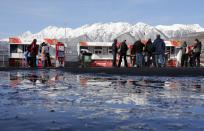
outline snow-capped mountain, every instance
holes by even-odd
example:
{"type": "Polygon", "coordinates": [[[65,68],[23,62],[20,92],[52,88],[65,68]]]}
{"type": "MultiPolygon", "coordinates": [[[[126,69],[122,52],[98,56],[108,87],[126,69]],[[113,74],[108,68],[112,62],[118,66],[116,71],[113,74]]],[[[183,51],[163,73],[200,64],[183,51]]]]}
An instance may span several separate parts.
{"type": "Polygon", "coordinates": [[[203,32],[204,31],[204,27],[203,29],[200,25],[196,24],[188,25],[179,24],[175,24],[170,26],[159,25],[155,27],[160,30],[166,35],[169,37],[182,37],[184,35],[191,33],[199,32],[203,32]]]}
{"type": "Polygon", "coordinates": [[[138,23],[133,25],[128,23],[123,22],[119,22],[117,23],[97,23],[90,25],[85,25],[81,27],[75,29],[67,28],[61,28],[54,26],[49,26],[37,33],[33,34],[29,31],[23,33],[20,37],[24,39],[32,39],[37,38],[35,39],[50,38],[57,38],[55,39],[65,38],[72,39],[84,35],[88,36],[92,41],[111,41],[119,36],[123,34],[128,33],[134,37],[136,39],[146,39],[150,38],[154,39],[156,35],[157,34],[161,34],[162,37],[166,39],[173,37],[180,36],[185,35],[183,34],[198,32],[204,31],[204,28],[197,24],[189,25],[185,25],[177,24],[169,26],[157,25],[159,26],[153,26],[143,23],[138,23]]]}

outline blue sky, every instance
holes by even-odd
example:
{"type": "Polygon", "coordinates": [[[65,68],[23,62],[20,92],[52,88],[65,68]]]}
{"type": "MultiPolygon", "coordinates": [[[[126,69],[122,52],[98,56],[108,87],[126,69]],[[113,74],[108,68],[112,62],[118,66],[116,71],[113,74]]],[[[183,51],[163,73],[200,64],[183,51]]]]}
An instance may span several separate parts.
{"type": "Polygon", "coordinates": [[[119,22],[119,21],[132,23],[143,22],[152,25],[157,25],[159,24],[168,25],[177,23],[182,24],[199,24],[204,27],[204,16],[203,14],[204,10],[203,6],[204,4],[204,0],[1,0],[0,7],[0,38],[9,37],[7,36],[17,35],[28,30],[35,33],[41,30],[47,26],[52,25],[62,27],[68,27],[75,28],[85,24],[91,24],[97,22],[119,22]]]}

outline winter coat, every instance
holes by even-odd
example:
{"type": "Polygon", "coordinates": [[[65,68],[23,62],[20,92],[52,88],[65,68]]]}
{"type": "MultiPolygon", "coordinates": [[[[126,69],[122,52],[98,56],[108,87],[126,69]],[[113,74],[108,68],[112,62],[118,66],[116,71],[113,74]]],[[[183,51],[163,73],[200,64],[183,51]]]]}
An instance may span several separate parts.
{"type": "Polygon", "coordinates": [[[113,43],[112,46],[112,51],[113,53],[117,53],[118,48],[117,47],[117,43],[113,43]]]}
{"type": "Polygon", "coordinates": [[[194,47],[194,52],[197,53],[201,53],[202,47],[202,43],[201,42],[197,42],[194,47]]]}
{"type": "Polygon", "coordinates": [[[30,51],[32,57],[33,56],[37,56],[38,54],[38,45],[37,47],[36,43],[31,43],[31,53],[30,51]]]}
{"type": "Polygon", "coordinates": [[[140,41],[136,41],[133,46],[133,49],[135,53],[142,53],[143,51],[144,44],[140,41]]]}
{"type": "Polygon", "coordinates": [[[127,53],[128,49],[128,47],[126,43],[125,42],[122,42],[121,46],[120,44],[120,54],[124,55],[125,54],[127,53]]]}
{"type": "Polygon", "coordinates": [[[150,41],[149,40],[146,44],[145,48],[145,52],[151,54],[152,54],[152,42],[150,41]]]}
{"type": "Polygon", "coordinates": [[[154,52],[152,52],[156,55],[164,55],[165,53],[165,44],[164,40],[160,39],[156,39],[153,43],[153,48],[154,52]]]}

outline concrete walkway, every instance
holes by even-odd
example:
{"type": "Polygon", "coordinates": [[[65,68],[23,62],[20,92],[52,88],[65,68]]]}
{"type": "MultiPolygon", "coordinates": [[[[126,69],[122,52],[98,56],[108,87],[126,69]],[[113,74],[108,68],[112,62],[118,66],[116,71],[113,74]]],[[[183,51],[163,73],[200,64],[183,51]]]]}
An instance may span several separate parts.
{"type": "MultiPolygon", "coordinates": [[[[66,72],[77,73],[77,74],[85,73],[102,74],[119,75],[123,75],[140,76],[166,76],[181,77],[185,76],[186,77],[200,76],[204,76],[204,68],[141,68],[143,69],[135,68],[45,68],[48,69],[55,69],[60,70],[66,72]]],[[[41,70],[43,69],[31,68],[14,68],[8,67],[10,68],[0,68],[0,71],[11,71],[16,70],[20,71],[23,70],[41,70]]]]}

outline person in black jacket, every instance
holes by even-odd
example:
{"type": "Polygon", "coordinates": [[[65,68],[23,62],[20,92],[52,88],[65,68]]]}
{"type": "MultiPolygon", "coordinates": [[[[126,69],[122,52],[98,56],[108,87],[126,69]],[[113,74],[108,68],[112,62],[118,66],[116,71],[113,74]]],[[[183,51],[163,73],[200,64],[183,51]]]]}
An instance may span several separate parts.
{"type": "Polygon", "coordinates": [[[186,41],[184,41],[183,45],[181,47],[182,54],[181,59],[181,67],[187,67],[188,65],[188,49],[186,41]]]}
{"type": "Polygon", "coordinates": [[[193,52],[193,60],[194,66],[200,67],[200,56],[202,48],[202,43],[197,39],[195,39],[195,42],[193,52]]]}
{"type": "Polygon", "coordinates": [[[152,58],[151,60],[152,56],[152,40],[150,39],[149,38],[145,46],[145,55],[146,59],[145,60],[145,65],[148,67],[150,67],[152,63],[152,58]]]}
{"type": "Polygon", "coordinates": [[[112,66],[115,67],[117,66],[116,62],[117,52],[118,48],[117,47],[117,39],[114,39],[114,41],[112,45],[112,49],[113,59],[112,66]]]}
{"type": "Polygon", "coordinates": [[[126,40],[124,40],[120,46],[120,50],[119,54],[120,52],[120,57],[118,65],[119,68],[121,65],[122,59],[124,56],[125,67],[128,67],[127,59],[126,59],[128,48],[127,43],[126,45],[126,40]]]}
{"type": "Polygon", "coordinates": [[[157,35],[157,37],[155,41],[153,42],[153,46],[152,46],[154,51],[153,52],[154,56],[155,54],[154,58],[155,56],[155,61],[156,67],[164,67],[165,65],[165,47],[166,47],[165,43],[163,39],[161,39],[160,35],[157,35]]]}
{"type": "Polygon", "coordinates": [[[142,40],[139,40],[135,42],[133,46],[134,51],[135,49],[136,57],[136,66],[138,67],[142,67],[143,63],[143,53],[142,55],[143,51],[144,45],[141,41],[142,40]]]}

